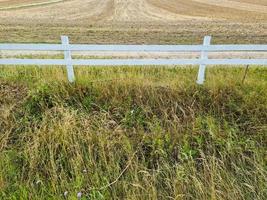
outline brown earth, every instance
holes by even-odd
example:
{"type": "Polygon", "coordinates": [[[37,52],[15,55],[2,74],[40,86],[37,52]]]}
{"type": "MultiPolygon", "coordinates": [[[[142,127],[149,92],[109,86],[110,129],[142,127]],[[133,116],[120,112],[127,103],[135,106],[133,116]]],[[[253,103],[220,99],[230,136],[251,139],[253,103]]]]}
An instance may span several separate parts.
{"type": "Polygon", "coordinates": [[[81,24],[85,25],[92,24],[119,23],[127,22],[143,24],[155,24],[153,23],[162,24],[170,23],[175,24],[184,20],[199,20],[203,21],[220,20],[238,21],[240,22],[244,20],[252,22],[259,21],[264,22],[267,18],[267,6],[266,0],[261,0],[253,1],[247,0],[243,1],[239,0],[186,0],[188,1],[180,0],[86,0],[30,0],[24,0],[20,1],[16,0],[0,0],[0,8],[2,9],[0,16],[1,21],[5,20],[5,22],[38,23],[42,23],[49,24],[53,23],[70,24],[81,24]],[[46,3],[52,2],[51,4],[39,5],[42,1],[46,3]]]}
{"type": "Polygon", "coordinates": [[[0,42],[59,42],[60,35],[65,34],[70,35],[73,42],[100,43],[155,43],[162,44],[185,43],[200,43],[204,35],[210,35],[214,36],[214,42],[235,43],[267,43],[267,0],[158,0],[65,0],[59,2],[55,0],[0,0],[0,42]]]}

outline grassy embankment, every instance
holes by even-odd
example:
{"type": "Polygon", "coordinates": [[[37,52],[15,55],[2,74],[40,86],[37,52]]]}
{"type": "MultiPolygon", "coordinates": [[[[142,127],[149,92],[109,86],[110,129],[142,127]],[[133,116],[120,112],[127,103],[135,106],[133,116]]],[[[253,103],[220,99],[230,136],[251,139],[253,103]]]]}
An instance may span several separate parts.
{"type": "Polygon", "coordinates": [[[77,193],[82,192],[82,199],[235,199],[266,199],[267,195],[266,183],[267,119],[267,68],[251,68],[245,82],[241,84],[245,69],[235,68],[208,68],[208,82],[203,86],[197,86],[194,82],[197,72],[197,68],[177,69],[155,68],[110,68],[76,69],[77,83],[73,85],[67,84],[65,70],[59,69],[21,68],[1,68],[0,81],[0,199],[64,199],[64,192],[68,192],[66,199],[77,199],[77,193]]]}

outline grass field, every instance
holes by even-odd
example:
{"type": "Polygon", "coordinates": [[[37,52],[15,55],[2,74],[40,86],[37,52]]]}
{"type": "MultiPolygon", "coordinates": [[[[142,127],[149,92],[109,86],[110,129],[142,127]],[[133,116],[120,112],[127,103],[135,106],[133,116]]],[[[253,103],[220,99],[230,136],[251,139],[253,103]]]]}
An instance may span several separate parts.
{"type": "MultiPolygon", "coordinates": [[[[0,66],[0,199],[7,200],[87,199],[94,200],[118,199],[133,200],[208,200],[267,200],[267,67],[249,67],[247,77],[243,66],[230,67],[215,66],[207,69],[206,83],[201,86],[196,84],[198,67],[110,67],[75,67],[77,81],[73,84],[68,84],[65,67],[0,66]]],[[[0,42],[39,43],[60,43],[60,35],[68,35],[71,43],[106,44],[202,44],[204,35],[212,35],[212,44],[267,44],[267,0],[261,0],[61,0],[0,0],[0,42]]],[[[12,57],[47,58],[48,55],[30,55],[25,52],[0,52],[0,58],[12,57]]],[[[62,58],[61,54],[50,54],[51,58],[62,58]]],[[[83,58],[97,55],[74,55],[83,58]]],[[[131,57],[128,53],[116,56],[131,57]]],[[[246,54],[238,56],[247,58],[251,56],[246,54]]],[[[179,56],[163,54],[159,56],[179,56]]],[[[139,57],[152,55],[134,55],[139,57]]],[[[101,55],[106,58],[111,55],[101,55]]]]}
{"type": "Polygon", "coordinates": [[[0,72],[0,199],[77,199],[77,195],[80,191],[83,199],[235,199],[253,199],[264,200],[267,196],[266,184],[267,120],[267,68],[251,68],[243,84],[244,68],[209,68],[207,74],[207,82],[203,87],[195,84],[197,68],[140,68],[119,67],[115,68],[76,68],[77,83],[71,86],[66,82],[65,68],[1,67],[0,72]]]}

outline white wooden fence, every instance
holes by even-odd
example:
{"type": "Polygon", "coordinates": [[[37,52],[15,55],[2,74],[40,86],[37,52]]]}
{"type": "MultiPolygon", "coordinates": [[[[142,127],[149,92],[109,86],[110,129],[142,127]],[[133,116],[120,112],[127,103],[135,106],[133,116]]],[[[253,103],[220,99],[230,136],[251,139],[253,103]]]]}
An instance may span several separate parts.
{"type": "Polygon", "coordinates": [[[261,59],[208,59],[208,52],[243,52],[247,51],[252,52],[267,52],[267,45],[210,45],[211,37],[209,36],[205,36],[203,45],[87,45],[69,44],[69,40],[67,36],[61,36],[62,44],[0,44],[0,50],[7,50],[44,51],[64,51],[64,59],[0,59],[0,65],[66,65],[68,78],[69,82],[75,82],[75,76],[73,67],[74,65],[93,66],[122,66],[127,65],[131,66],[158,65],[199,65],[199,69],[197,81],[198,84],[203,84],[205,79],[205,71],[206,65],[260,65],[267,66],[267,58],[261,59]],[[71,52],[74,51],[100,51],[107,52],[105,51],[116,52],[201,52],[201,57],[198,59],[72,59],[71,52]]]}

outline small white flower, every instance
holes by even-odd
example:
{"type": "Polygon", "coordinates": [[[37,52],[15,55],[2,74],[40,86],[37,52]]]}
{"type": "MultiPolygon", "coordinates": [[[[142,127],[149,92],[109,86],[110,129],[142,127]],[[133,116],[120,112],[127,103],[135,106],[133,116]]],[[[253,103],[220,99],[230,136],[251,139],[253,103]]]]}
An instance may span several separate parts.
{"type": "Polygon", "coordinates": [[[81,199],[82,195],[82,192],[78,192],[77,194],[77,198],[80,199],[81,199]]]}
{"type": "Polygon", "coordinates": [[[134,114],[134,110],[131,110],[131,114],[134,114]]]}
{"type": "Polygon", "coordinates": [[[87,170],[85,169],[84,168],[83,173],[87,173],[87,170]]]}
{"type": "Polygon", "coordinates": [[[68,193],[68,191],[65,191],[64,193],[64,197],[67,197],[68,193]]]}

